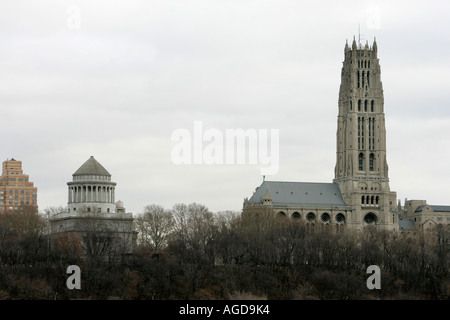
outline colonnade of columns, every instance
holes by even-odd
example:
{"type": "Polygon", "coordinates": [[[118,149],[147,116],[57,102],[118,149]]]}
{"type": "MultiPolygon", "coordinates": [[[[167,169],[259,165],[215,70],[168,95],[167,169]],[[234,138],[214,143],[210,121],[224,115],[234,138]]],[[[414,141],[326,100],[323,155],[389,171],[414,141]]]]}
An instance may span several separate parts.
{"type": "Polygon", "coordinates": [[[112,186],[106,186],[89,185],[85,186],[68,186],[68,203],[79,202],[92,202],[115,203],[115,197],[114,193],[116,188],[112,186]]]}

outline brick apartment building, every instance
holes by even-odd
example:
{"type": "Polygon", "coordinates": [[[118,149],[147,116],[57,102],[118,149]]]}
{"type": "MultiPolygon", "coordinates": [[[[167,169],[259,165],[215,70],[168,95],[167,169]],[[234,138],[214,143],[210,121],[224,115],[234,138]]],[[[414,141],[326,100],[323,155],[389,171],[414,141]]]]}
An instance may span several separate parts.
{"type": "Polygon", "coordinates": [[[29,181],[29,176],[23,173],[22,166],[22,162],[13,158],[3,162],[2,169],[2,174],[0,177],[0,213],[11,211],[22,210],[25,208],[32,208],[36,210],[38,209],[37,200],[37,189],[32,182],[29,181]]]}

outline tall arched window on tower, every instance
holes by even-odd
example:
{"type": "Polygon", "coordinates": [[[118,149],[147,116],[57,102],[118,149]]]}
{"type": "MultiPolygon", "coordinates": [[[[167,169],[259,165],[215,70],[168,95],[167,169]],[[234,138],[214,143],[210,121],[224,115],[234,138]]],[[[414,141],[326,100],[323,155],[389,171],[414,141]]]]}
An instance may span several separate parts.
{"type": "Polygon", "coordinates": [[[358,111],[361,111],[361,101],[359,98],[358,103],[358,111]]]}
{"type": "Polygon", "coordinates": [[[367,112],[367,108],[368,102],[366,99],[364,102],[364,111],[367,112]]]}
{"type": "Polygon", "coordinates": [[[374,112],[374,100],[371,100],[371,112],[374,112]]]}
{"type": "Polygon", "coordinates": [[[360,88],[360,73],[361,72],[357,71],[357,88],[360,88]]]}
{"type": "Polygon", "coordinates": [[[349,103],[350,111],[352,111],[352,101],[351,99],[349,103]]]}
{"type": "Polygon", "coordinates": [[[374,171],[374,155],[372,152],[369,157],[369,169],[370,171],[374,171]]]}
{"type": "Polygon", "coordinates": [[[358,157],[358,168],[361,172],[362,171],[364,170],[363,162],[364,164],[364,157],[363,153],[360,153],[358,157]]]}

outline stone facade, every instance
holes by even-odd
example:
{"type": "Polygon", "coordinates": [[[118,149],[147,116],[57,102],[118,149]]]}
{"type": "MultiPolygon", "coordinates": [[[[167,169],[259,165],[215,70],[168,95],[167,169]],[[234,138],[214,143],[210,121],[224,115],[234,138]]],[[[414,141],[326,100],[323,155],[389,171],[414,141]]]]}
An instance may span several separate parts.
{"type": "Polygon", "coordinates": [[[372,47],[359,45],[353,40],[351,49],[346,43],[345,54],[341,75],[341,83],[339,95],[339,107],[337,137],[337,155],[334,182],[339,184],[345,203],[351,206],[351,213],[347,220],[347,224],[355,228],[359,228],[365,223],[373,223],[381,229],[398,230],[398,218],[396,193],[390,191],[388,172],[383,89],[381,79],[381,70],[378,57],[376,40],[374,40],[372,47]]]}
{"type": "Polygon", "coordinates": [[[301,182],[293,182],[284,185],[277,183],[268,188],[269,182],[264,182],[249,199],[244,200],[244,215],[256,206],[271,206],[274,212],[302,219],[307,223],[316,223],[339,226],[344,225],[349,228],[360,230],[369,225],[385,230],[398,230],[398,216],[396,194],[390,190],[388,174],[383,90],[381,80],[381,71],[377,51],[377,44],[375,39],[371,48],[367,43],[363,46],[353,40],[352,47],[345,46],[338,105],[339,109],[337,129],[337,156],[333,183],[323,183],[309,184],[301,182]],[[337,198],[332,195],[325,196],[331,189],[337,198]],[[261,190],[265,190],[265,194],[261,195],[261,190]],[[275,193],[283,196],[278,198],[275,193]]]}
{"type": "Polygon", "coordinates": [[[67,183],[68,187],[68,200],[69,212],[74,212],[84,210],[106,213],[111,213],[115,212],[115,189],[116,183],[111,181],[111,176],[107,170],[93,157],[90,157],[73,175],[73,181],[67,183]]]}
{"type": "Polygon", "coordinates": [[[435,227],[439,225],[450,227],[450,206],[444,205],[430,205],[424,200],[406,200],[403,210],[403,220],[409,220],[414,222],[414,229],[417,230],[430,231],[435,227]]]}
{"type": "Polygon", "coordinates": [[[339,230],[345,226],[351,211],[351,207],[346,204],[343,199],[338,185],[333,183],[288,182],[284,181],[264,181],[256,190],[250,200],[245,199],[243,214],[244,218],[250,218],[253,213],[262,210],[272,210],[276,215],[301,220],[309,226],[319,226],[324,229],[339,230]]]}
{"type": "Polygon", "coordinates": [[[54,237],[59,237],[76,234],[83,239],[87,237],[96,235],[98,239],[103,239],[107,238],[112,251],[123,253],[130,253],[135,249],[137,233],[134,230],[134,219],[132,213],[127,213],[124,207],[122,201],[115,202],[115,189],[116,183],[111,181],[111,175],[92,155],[73,175],[73,181],[67,183],[68,187],[68,208],[67,212],[61,212],[50,217],[51,232],[54,237]]]}

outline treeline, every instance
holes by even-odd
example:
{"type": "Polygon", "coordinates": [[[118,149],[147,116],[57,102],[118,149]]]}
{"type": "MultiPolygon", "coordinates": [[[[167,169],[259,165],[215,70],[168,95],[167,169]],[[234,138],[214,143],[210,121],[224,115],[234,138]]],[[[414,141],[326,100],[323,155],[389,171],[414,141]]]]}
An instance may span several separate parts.
{"type": "MultiPolygon", "coordinates": [[[[138,233],[138,243],[134,253],[99,258],[85,253],[79,239],[56,240],[48,236],[47,217],[34,212],[8,213],[0,215],[0,299],[246,299],[450,299],[449,254],[449,229],[441,226],[428,233],[383,232],[370,229],[360,232],[322,228],[320,224],[312,229],[301,221],[273,215],[267,212],[256,211],[243,217],[239,212],[227,212],[213,213],[202,204],[175,204],[170,210],[157,205],[149,205],[136,219],[135,226],[138,233]],[[67,275],[66,270],[69,265],[78,265],[81,270],[81,289],[69,290],[66,286],[67,275]],[[369,290],[366,283],[369,275],[366,268],[376,264],[380,269],[381,289],[369,290]]],[[[106,245],[99,240],[98,245],[106,245]]]]}

